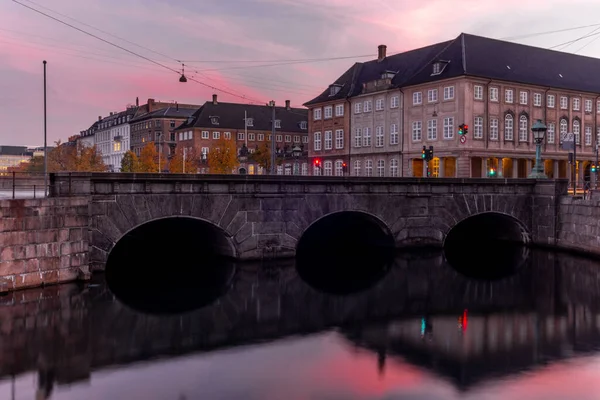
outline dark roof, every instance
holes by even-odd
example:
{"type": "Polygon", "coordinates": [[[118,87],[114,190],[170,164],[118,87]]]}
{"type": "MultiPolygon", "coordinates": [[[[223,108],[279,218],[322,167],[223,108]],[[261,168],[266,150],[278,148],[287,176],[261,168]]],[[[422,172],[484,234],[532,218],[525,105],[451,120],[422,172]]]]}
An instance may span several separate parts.
{"type": "Polygon", "coordinates": [[[143,114],[134,118],[130,121],[131,123],[149,119],[158,118],[187,118],[191,116],[197,109],[189,108],[185,108],[173,106],[159,109],[152,112],[143,114]]]}
{"type": "Polygon", "coordinates": [[[600,59],[583,56],[463,33],[452,40],[389,56],[380,62],[376,60],[355,64],[333,83],[343,86],[336,96],[329,96],[329,88],[320,95],[305,104],[309,105],[359,95],[362,91],[363,84],[380,78],[385,71],[396,72],[391,87],[405,87],[465,75],[548,87],[586,92],[600,93],[600,59]],[[448,62],[441,74],[432,76],[432,65],[438,61],[448,62]],[[349,92],[343,88],[352,88],[349,92]]]}
{"type": "MultiPolygon", "coordinates": [[[[176,129],[201,128],[205,128],[210,129],[218,127],[226,129],[245,129],[244,118],[246,112],[248,118],[253,118],[253,126],[247,127],[251,130],[258,130],[267,131],[271,130],[272,112],[271,107],[267,106],[219,102],[216,104],[208,100],[204,105],[193,114],[192,118],[182,124],[176,129]],[[212,117],[218,117],[219,124],[215,126],[212,122],[212,117]]],[[[291,132],[306,133],[308,129],[301,129],[301,122],[308,122],[308,110],[301,108],[291,108],[288,110],[284,107],[276,107],[276,119],[281,121],[280,126],[277,130],[283,132],[291,132]]]]}
{"type": "Polygon", "coordinates": [[[26,146],[0,146],[0,155],[7,155],[18,156],[23,155],[27,153],[28,149],[26,146]]]}

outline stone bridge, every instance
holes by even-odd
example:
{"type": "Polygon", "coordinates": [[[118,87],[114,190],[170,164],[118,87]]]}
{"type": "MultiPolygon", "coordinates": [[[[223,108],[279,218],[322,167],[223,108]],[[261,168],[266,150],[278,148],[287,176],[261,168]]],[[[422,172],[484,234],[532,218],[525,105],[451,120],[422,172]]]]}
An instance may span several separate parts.
{"type": "MultiPolygon", "coordinates": [[[[398,351],[389,346],[403,336],[385,339],[392,331],[379,328],[388,321],[411,326],[410,332],[419,333],[410,323],[424,316],[456,318],[467,307],[474,328],[478,318],[501,319],[504,325],[528,325],[526,340],[512,340],[509,345],[484,347],[476,354],[465,348],[462,340],[450,342],[451,348],[446,347],[446,332],[440,332],[444,349],[432,349],[439,354],[452,353],[454,359],[476,363],[483,361],[492,370],[500,367],[508,374],[545,362],[546,349],[564,348],[565,343],[576,343],[582,336],[593,335],[595,343],[600,343],[600,330],[593,317],[600,312],[597,287],[600,282],[594,261],[576,260],[579,275],[585,280],[561,279],[573,266],[547,253],[533,252],[529,262],[521,272],[510,279],[492,282],[472,281],[457,273],[445,263],[440,253],[417,259],[399,256],[385,278],[365,292],[349,296],[333,296],[316,291],[302,281],[293,267],[279,264],[272,274],[257,272],[258,264],[243,264],[237,271],[227,292],[211,305],[189,313],[170,316],[158,316],[138,313],[115,298],[105,285],[63,285],[13,292],[0,299],[0,379],[30,371],[52,371],[59,385],[89,379],[93,373],[114,366],[213,350],[283,338],[290,335],[308,334],[339,327],[355,344],[378,350],[387,349],[389,356],[398,351]],[[566,317],[568,330],[550,337],[542,327],[555,326],[566,317]],[[548,323],[540,320],[539,335],[530,334],[533,315],[546,316],[548,323]],[[521,365],[520,353],[537,354],[521,365]],[[495,309],[515,311],[508,314],[495,314],[495,309]]],[[[479,380],[494,375],[492,371],[484,376],[471,371],[479,380]]],[[[473,329],[473,334],[480,335],[484,330],[473,329]]],[[[456,325],[452,324],[450,334],[456,332],[456,325]]]]}
{"type": "MultiPolygon", "coordinates": [[[[362,223],[362,229],[372,228],[380,231],[383,238],[396,247],[431,245],[441,246],[450,231],[461,222],[475,216],[485,216],[474,228],[484,232],[495,231],[514,240],[554,246],[556,237],[556,219],[559,197],[566,193],[566,181],[515,179],[479,179],[353,178],[279,176],[217,176],[105,173],[87,174],[59,174],[51,176],[52,197],[77,196],[89,199],[89,235],[90,263],[95,270],[103,268],[113,247],[126,234],[139,231],[149,222],[175,218],[193,219],[200,222],[197,228],[220,254],[243,260],[294,256],[302,240],[319,232],[336,235],[335,225],[344,223],[345,229],[351,229],[353,223],[362,223]],[[490,225],[497,226],[493,231],[485,228],[490,225]]],[[[476,236],[483,232],[470,232],[476,236]]]]}

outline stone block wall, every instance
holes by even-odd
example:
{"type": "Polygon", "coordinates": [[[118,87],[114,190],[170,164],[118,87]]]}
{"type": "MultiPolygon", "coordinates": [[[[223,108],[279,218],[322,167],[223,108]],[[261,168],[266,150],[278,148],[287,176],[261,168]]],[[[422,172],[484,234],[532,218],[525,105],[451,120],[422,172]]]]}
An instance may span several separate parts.
{"type": "Polygon", "coordinates": [[[68,197],[63,198],[29,199],[6,200],[0,201],[0,292],[11,290],[77,280],[89,277],[88,262],[88,230],[89,224],[88,197],[68,197]]]}
{"type": "Polygon", "coordinates": [[[566,249],[593,254],[600,255],[600,199],[591,199],[575,198],[570,196],[560,198],[560,204],[557,227],[557,237],[556,246],[566,249]]]}

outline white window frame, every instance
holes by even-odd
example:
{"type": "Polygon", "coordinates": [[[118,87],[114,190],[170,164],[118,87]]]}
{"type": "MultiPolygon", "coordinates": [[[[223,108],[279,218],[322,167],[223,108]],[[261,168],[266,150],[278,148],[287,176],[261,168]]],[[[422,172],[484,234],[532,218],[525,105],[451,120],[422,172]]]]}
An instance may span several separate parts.
{"type": "Polygon", "coordinates": [[[333,107],[331,106],[326,106],[325,108],[324,106],[324,111],[323,113],[324,119],[331,119],[333,115],[333,107]]]}
{"type": "MultiPolygon", "coordinates": [[[[316,120],[321,120],[322,112],[321,108],[315,108],[313,111],[313,118],[316,122],[316,120]]],[[[247,126],[251,126],[248,120],[247,126]]]]}
{"type": "Polygon", "coordinates": [[[332,176],[333,174],[333,162],[330,160],[326,160],[323,164],[324,176],[332,176]]]}
{"type": "Polygon", "coordinates": [[[328,131],[324,131],[324,150],[332,150],[333,146],[333,134],[332,130],[326,130],[328,131]]]}
{"type": "Polygon", "coordinates": [[[314,132],[313,139],[313,150],[316,151],[321,151],[322,149],[322,139],[321,132],[314,132]]]}
{"type": "Polygon", "coordinates": [[[390,100],[390,108],[394,109],[399,107],[399,96],[392,96],[390,100]]]}
{"type": "Polygon", "coordinates": [[[385,107],[384,106],[384,98],[379,98],[377,99],[376,100],[376,111],[383,111],[385,107]]]}
{"type": "Polygon", "coordinates": [[[372,144],[371,139],[371,128],[369,127],[365,127],[363,130],[363,147],[371,147],[372,144]]]}
{"type": "Polygon", "coordinates": [[[549,123],[547,129],[547,136],[546,134],[548,144],[554,144],[555,140],[555,136],[556,130],[555,123],[551,122],[553,123],[549,123]]]}
{"type": "Polygon", "coordinates": [[[513,141],[514,139],[514,118],[511,114],[507,114],[504,119],[504,140],[507,141],[513,141]]]}
{"type": "Polygon", "coordinates": [[[573,120],[572,126],[573,132],[575,138],[575,142],[578,146],[580,144],[581,140],[581,123],[578,121],[580,120],[573,120]]]}
{"type": "Polygon", "coordinates": [[[514,93],[512,89],[505,89],[505,103],[512,104],[514,101],[514,93]]]}
{"type": "Polygon", "coordinates": [[[474,85],[474,99],[477,100],[483,100],[483,86],[481,85],[474,85]]]}
{"type": "Polygon", "coordinates": [[[445,117],[444,119],[443,134],[443,138],[446,140],[455,138],[454,137],[454,117],[445,117]]]}
{"type": "Polygon", "coordinates": [[[389,176],[392,177],[398,177],[399,165],[398,159],[391,159],[390,162],[390,172],[389,176]]]}
{"type": "Polygon", "coordinates": [[[362,107],[363,103],[361,102],[357,102],[355,103],[354,112],[355,114],[359,114],[362,113],[362,107]]]}
{"type": "Polygon", "coordinates": [[[413,95],[413,105],[421,105],[422,103],[422,92],[418,91],[420,92],[414,92],[413,95]]]}
{"type": "Polygon", "coordinates": [[[499,136],[499,122],[498,118],[491,118],[490,120],[490,124],[489,139],[492,140],[497,141],[499,136]]]}
{"type": "Polygon", "coordinates": [[[429,141],[433,141],[437,140],[437,119],[432,119],[427,121],[427,140],[429,141]]]}
{"type": "Polygon", "coordinates": [[[574,97],[572,100],[573,111],[580,111],[581,103],[580,98],[574,97]]]}
{"type": "Polygon", "coordinates": [[[521,105],[527,105],[528,103],[528,92],[526,91],[520,91],[520,95],[519,93],[520,98],[519,101],[521,105]]]}
{"type": "Polygon", "coordinates": [[[548,96],[547,94],[547,100],[546,98],[547,103],[547,107],[550,108],[555,108],[555,103],[556,99],[555,95],[553,95],[549,94],[548,96]]]}
{"type": "Polygon", "coordinates": [[[372,160],[365,160],[365,176],[369,177],[373,176],[373,164],[372,160]]]}
{"type": "Polygon", "coordinates": [[[584,144],[587,146],[591,146],[592,144],[592,127],[590,126],[585,126],[584,140],[584,144]]]}
{"type": "Polygon", "coordinates": [[[561,96],[560,99],[560,109],[566,110],[567,108],[568,110],[568,97],[566,96],[561,96]]]}
{"type": "Polygon", "coordinates": [[[412,140],[413,142],[417,142],[422,141],[422,121],[413,121],[412,126],[412,140]]]}
{"type": "Polygon", "coordinates": [[[518,138],[519,142],[529,142],[529,122],[527,116],[523,115],[522,114],[519,118],[519,136],[518,138]]]}
{"type": "Polygon", "coordinates": [[[343,149],[344,147],[344,130],[342,129],[337,129],[335,132],[335,148],[338,149],[343,149]]]}
{"type": "Polygon", "coordinates": [[[335,107],[335,115],[336,117],[340,117],[344,115],[344,104],[337,104],[335,107]]]}
{"type": "Polygon", "coordinates": [[[399,132],[398,125],[396,124],[391,124],[390,127],[390,145],[395,145],[399,144],[399,132]]]}
{"type": "Polygon", "coordinates": [[[361,161],[359,160],[355,160],[354,163],[354,176],[362,176],[360,175],[361,171],[361,161]]]}
{"type": "Polygon", "coordinates": [[[448,87],[444,87],[444,99],[445,101],[449,100],[453,100],[455,95],[455,87],[453,86],[446,86],[448,87]]]}
{"type": "Polygon", "coordinates": [[[499,100],[499,88],[497,87],[492,87],[488,90],[490,91],[489,95],[490,101],[494,102],[498,102],[499,100]]]}
{"type": "Polygon", "coordinates": [[[370,100],[366,100],[365,102],[364,100],[364,105],[363,110],[366,114],[366,112],[371,112],[372,110],[372,101],[370,100]]]}
{"type": "Polygon", "coordinates": [[[362,128],[355,128],[354,141],[354,146],[355,148],[359,148],[362,147],[362,128]]]}
{"type": "Polygon", "coordinates": [[[377,161],[377,176],[380,177],[385,177],[385,161],[384,159],[380,159],[378,160],[377,161]]]}
{"type": "Polygon", "coordinates": [[[438,101],[438,90],[437,88],[435,89],[429,89],[428,92],[428,103],[434,103],[438,101]]]}
{"type": "Polygon", "coordinates": [[[533,105],[537,107],[541,107],[542,105],[542,97],[541,93],[534,93],[533,96],[533,105]]]}
{"type": "Polygon", "coordinates": [[[335,161],[334,168],[334,175],[337,176],[343,176],[343,160],[338,159],[335,161]]]}
{"type": "Polygon", "coordinates": [[[474,125],[473,138],[476,139],[482,139],[483,137],[483,117],[475,117],[474,120],[474,125]]]}
{"type": "Polygon", "coordinates": [[[376,133],[375,138],[375,147],[383,147],[384,145],[384,127],[382,126],[377,126],[375,130],[376,133]]]}

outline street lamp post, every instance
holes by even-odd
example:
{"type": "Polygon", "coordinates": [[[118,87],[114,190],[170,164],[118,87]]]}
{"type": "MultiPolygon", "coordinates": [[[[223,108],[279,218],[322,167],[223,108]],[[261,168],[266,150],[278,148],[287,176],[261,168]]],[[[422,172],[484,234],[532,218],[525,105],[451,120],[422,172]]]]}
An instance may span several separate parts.
{"type": "Polygon", "coordinates": [[[544,167],[542,163],[541,154],[541,145],[544,141],[545,135],[547,129],[546,125],[542,123],[543,122],[539,119],[533,124],[532,129],[534,139],[536,146],[536,154],[535,165],[530,174],[529,173],[529,178],[536,179],[548,179],[544,172],[544,167]]]}
{"type": "Polygon", "coordinates": [[[301,154],[302,154],[302,150],[297,144],[292,150],[292,154],[295,160],[295,168],[296,175],[300,175],[299,167],[299,163],[298,160],[301,154]]]}
{"type": "Polygon", "coordinates": [[[46,76],[46,66],[47,62],[45,59],[43,62],[43,68],[44,100],[44,197],[48,197],[48,162],[47,139],[47,99],[46,76]]]}

